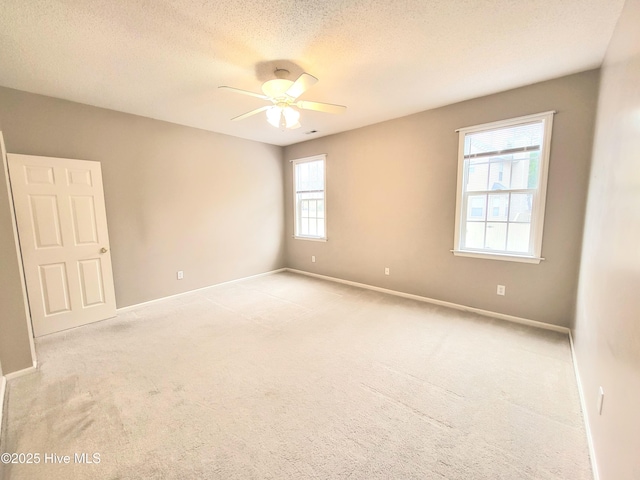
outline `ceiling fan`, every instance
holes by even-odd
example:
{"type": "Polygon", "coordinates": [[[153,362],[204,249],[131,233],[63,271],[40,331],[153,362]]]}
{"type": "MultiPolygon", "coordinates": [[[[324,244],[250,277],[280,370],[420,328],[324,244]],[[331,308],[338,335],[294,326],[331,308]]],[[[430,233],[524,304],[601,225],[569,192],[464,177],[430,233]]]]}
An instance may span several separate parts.
{"type": "Polygon", "coordinates": [[[265,82],[261,87],[263,94],[256,93],[227,86],[220,86],[220,88],[270,101],[272,105],[263,106],[233,118],[232,121],[238,121],[262,112],[266,110],[267,122],[277,128],[295,129],[301,126],[299,122],[300,112],[295,108],[330,113],[342,113],[346,110],[346,106],[302,100],[297,100],[307,89],[318,82],[317,78],[304,72],[294,81],[288,80],[289,71],[285,69],[275,69],[276,78],[265,82]]]}

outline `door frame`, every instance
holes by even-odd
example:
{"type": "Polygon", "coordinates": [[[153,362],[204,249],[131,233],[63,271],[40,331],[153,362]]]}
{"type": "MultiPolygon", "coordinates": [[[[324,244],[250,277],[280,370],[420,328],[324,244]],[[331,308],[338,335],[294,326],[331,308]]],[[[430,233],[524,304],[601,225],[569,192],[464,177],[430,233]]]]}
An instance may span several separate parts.
{"type": "MultiPolygon", "coordinates": [[[[18,263],[25,315],[28,330],[31,355],[33,367],[28,368],[14,373],[28,373],[33,369],[37,369],[37,360],[31,314],[28,300],[22,254],[19,241],[14,203],[9,176],[7,158],[7,154],[4,141],[3,133],[0,129],[0,147],[9,203],[10,214],[14,239],[14,244],[18,263]]],[[[8,374],[4,373],[5,377],[8,374]]]]}

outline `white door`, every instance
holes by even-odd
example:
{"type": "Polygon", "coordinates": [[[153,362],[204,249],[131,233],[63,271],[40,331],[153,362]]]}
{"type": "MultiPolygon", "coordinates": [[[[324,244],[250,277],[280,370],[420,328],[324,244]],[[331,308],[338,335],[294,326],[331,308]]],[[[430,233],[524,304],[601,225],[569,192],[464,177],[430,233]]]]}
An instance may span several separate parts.
{"type": "Polygon", "coordinates": [[[11,154],[7,156],[30,307],[34,333],[36,337],[115,316],[115,299],[100,162],[11,154]]]}

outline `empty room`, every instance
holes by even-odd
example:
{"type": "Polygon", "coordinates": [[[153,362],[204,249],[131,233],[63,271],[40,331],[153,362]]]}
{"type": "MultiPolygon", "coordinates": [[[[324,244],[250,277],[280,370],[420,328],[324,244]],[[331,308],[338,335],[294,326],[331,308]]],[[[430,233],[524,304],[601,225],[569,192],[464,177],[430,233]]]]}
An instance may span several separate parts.
{"type": "Polygon", "coordinates": [[[144,1],[2,0],[0,14],[0,480],[115,479],[285,479],[640,480],[640,0],[300,1],[144,1]]]}

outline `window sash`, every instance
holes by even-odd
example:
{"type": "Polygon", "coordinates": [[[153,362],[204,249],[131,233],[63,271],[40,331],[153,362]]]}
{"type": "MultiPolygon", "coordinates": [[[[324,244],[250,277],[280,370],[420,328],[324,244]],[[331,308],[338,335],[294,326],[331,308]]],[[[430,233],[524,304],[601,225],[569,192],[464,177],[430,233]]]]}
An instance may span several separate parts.
{"type": "Polygon", "coordinates": [[[465,244],[464,251],[471,251],[479,253],[486,252],[494,254],[517,255],[524,255],[533,256],[534,237],[535,229],[531,228],[537,193],[537,189],[515,189],[513,190],[495,190],[480,192],[475,191],[469,192],[464,192],[463,203],[463,212],[468,212],[469,205],[468,204],[470,196],[485,196],[484,214],[482,219],[477,220],[471,219],[466,215],[461,221],[461,240],[466,239],[468,223],[482,224],[485,226],[484,231],[483,248],[472,247],[465,244]],[[528,222],[511,220],[512,193],[532,195],[532,206],[530,218],[528,222]],[[527,241],[529,249],[526,251],[508,248],[510,236],[510,229],[511,225],[529,225],[529,232],[527,241]],[[505,238],[505,249],[488,248],[486,239],[487,229],[489,224],[501,224],[506,226],[504,238],[505,238]],[[489,200],[491,196],[504,196],[508,195],[507,205],[505,214],[506,220],[489,219],[489,200]]]}

